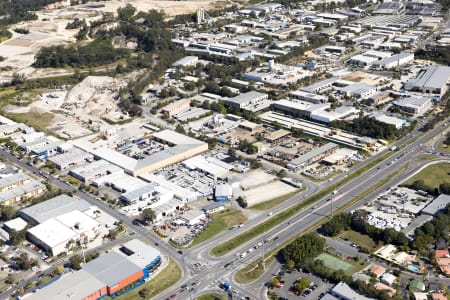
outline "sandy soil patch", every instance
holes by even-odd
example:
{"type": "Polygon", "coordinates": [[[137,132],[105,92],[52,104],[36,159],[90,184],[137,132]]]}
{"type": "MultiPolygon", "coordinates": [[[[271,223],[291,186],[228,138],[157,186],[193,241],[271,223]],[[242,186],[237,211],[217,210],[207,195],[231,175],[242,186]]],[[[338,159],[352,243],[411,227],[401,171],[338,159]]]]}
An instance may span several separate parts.
{"type": "Polygon", "coordinates": [[[261,185],[256,188],[244,191],[242,195],[247,202],[248,206],[250,207],[263,202],[268,201],[293,192],[297,190],[295,187],[291,186],[280,181],[274,181],[267,184],[261,185]]]}
{"type": "Polygon", "coordinates": [[[388,77],[380,75],[367,73],[361,71],[357,71],[343,77],[344,80],[348,80],[352,81],[359,82],[374,86],[384,83],[386,83],[389,79],[388,77]]]}
{"type": "Polygon", "coordinates": [[[246,190],[254,188],[268,183],[273,181],[277,179],[277,177],[260,170],[255,170],[246,174],[245,178],[241,180],[240,185],[243,190],[246,190]]]}

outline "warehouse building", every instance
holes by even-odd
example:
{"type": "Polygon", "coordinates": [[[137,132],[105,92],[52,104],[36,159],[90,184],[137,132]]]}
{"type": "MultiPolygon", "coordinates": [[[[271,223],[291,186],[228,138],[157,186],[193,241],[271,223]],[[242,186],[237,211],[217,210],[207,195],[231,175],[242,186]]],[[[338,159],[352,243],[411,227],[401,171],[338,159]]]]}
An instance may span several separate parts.
{"type": "Polygon", "coordinates": [[[173,63],[172,66],[177,67],[182,67],[195,65],[198,61],[198,57],[196,56],[187,56],[173,63]]]}
{"type": "Polygon", "coordinates": [[[87,184],[93,183],[96,179],[112,174],[122,174],[125,172],[121,168],[105,160],[99,160],[91,163],[87,165],[74,169],[73,169],[68,173],[72,176],[87,184]]]}
{"type": "Polygon", "coordinates": [[[168,189],[162,187],[156,183],[149,183],[144,186],[140,188],[130,191],[121,195],[119,199],[128,205],[134,204],[139,201],[156,202],[166,202],[174,197],[174,192],[168,189]]]}
{"type": "Polygon", "coordinates": [[[353,106],[339,106],[333,110],[327,109],[329,108],[324,108],[313,111],[310,115],[311,120],[313,120],[321,123],[325,123],[327,124],[333,121],[344,118],[357,113],[357,109],[353,106]]]}
{"type": "Polygon", "coordinates": [[[233,168],[233,166],[223,162],[213,157],[208,157],[206,158],[202,156],[196,156],[183,161],[183,165],[190,170],[198,170],[206,175],[209,175],[215,179],[222,179],[226,178],[229,173],[233,168]]]}
{"type": "Polygon", "coordinates": [[[231,199],[232,197],[232,189],[231,185],[227,184],[217,184],[215,188],[215,192],[214,197],[215,195],[215,201],[219,202],[232,200],[231,199]]]}
{"type": "Polygon", "coordinates": [[[190,108],[191,99],[189,98],[185,98],[187,99],[182,99],[169,104],[162,108],[162,112],[166,117],[171,118],[175,115],[190,108]]]}
{"type": "Polygon", "coordinates": [[[286,99],[282,99],[278,101],[276,101],[271,105],[274,109],[282,111],[296,117],[310,118],[312,112],[317,111],[315,110],[325,109],[330,106],[326,104],[315,104],[298,100],[291,101],[286,99]]]}
{"type": "Polygon", "coordinates": [[[354,97],[358,98],[363,99],[367,98],[373,95],[377,92],[377,88],[373,86],[358,82],[359,83],[353,83],[337,89],[338,92],[345,96],[350,97],[354,97]]]}
{"type": "Polygon", "coordinates": [[[70,150],[61,154],[51,157],[48,160],[53,163],[54,163],[59,170],[64,170],[70,167],[78,165],[83,163],[87,161],[93,161],[93,155],[89,153],[77,148],[74,148],[70,150]]]}
{"type": "Polygon", "coordinates": [[[67,195],[63,194],[31,206],[20,210],[19,212],[19,216],[26,220],[30,225],[35,225],[39,224],[63,214],[73,211],[73,210],[86,211],[91,207],[90,203],[83,199],[76,199],[67,195]]]}
{"type": "Polygon", "coordinates": [[[27,199],[38,195],[46,190],[46,186],[27,175],[23,173],[17,173],[10,176],[4,177],[0,179],[0,203],[7,205],[11,205],[16,203],[24,199],[27,199]]]}
{"type": "Polygon", "coordinates": [[[264,109],[270,106],[270,102],[268,99],[268,94],[263,93],[255,91],[249,91],[251,92],[244,93],[232,98],[225,100],[225,106],[232,107],[243,110],[254,112],[264,109]]]}
{"type": "Polygon", "coordinates": [[[337,144],[333,143],[328,143],[324,145],[298,157],[291,161],[291,164],[297,168],[302,168],[307,166],[308,165],[318,161],[325,157],[330,155],[336,152],[337,149],[339,148],[337,144]]]}
{"type": "Polygon", "coordinates": [[[70,251],[71,249],[75,247],[77,242],[85,243],[92,240],[98,232],[99,227],[99,223],[95,220],[87,215],[77,210],[72,211],[48,220],[32,228],[27,231],[27,239],[34,244],[37,245],[53,256],[57,256],[61,253],[70,251]]]}
{"type": "Polygon", "coordinates": [[[38,290],[34,293],[27,295],[27,299],[33,300],[50,299],[75,299],[88,300],[101,299],[108,296],[113,298],[126,293],[136,287],[141,285],[153,275],[159,268],[161,264],[161,256],[158,250],[136,239],[134,239],[122,245],[121,247],[99,257],[83,265],[81,270],[66,275],[57,281],[38,290]]]}
{"type": "Polygon", "coordinates": [[[328,102],[328,97],[307,92],[300,90],[296,90],[298,91],[293,91],[289,93],[289,97],[290,97],[297,100],[301,100],[309,102],[316,104],[323,104],[328,102]]]}
{"type": "Polygon", "coordinates": [[[417,115],[421,115],[423,114],[431,108],[432,104],[432,102],[430,98],[420,97],[407,97],[393,102],[393,105],[400,108],[403,111],[410,114],[417,115]]]}
{"type": "Polygon", "coordinates": [[[395,126],[396,129],[399,129],[406,125],[406,120],[390,116],[388,116],[382,113],[374,115],[375,120],[386,124],[395,126]]]}
{"type": "Polygon", "coordinates": [[[373,65],[374,63],[378,61],[378,58],[376,57],[370,56],[366,56],[363,54],[358,54],[356,55],[351,57],[347,62],[347,64],[354,66],[361,67],[367,69],[373,65]]]}
{"type": "Polygon", "coordinates": [[[450,78],[450,66],[437,66],[429,66],[418,75],[417,78],[406,81],[405,86],[405,90],[418,91],[430,94],[436,94],[440,96],[444,95],[448,89],[448,85],[450,78]]]}
{"type": "Polygon", "coordinates": [[[372,66],[374,69],[383,70],[390,69],[404,65],[410,63],[414,61],[414,53],[406,52],[401,52],[403,53],[396,54],[390,57],[387,57],[380,60],[374,63],[372,66]]]}

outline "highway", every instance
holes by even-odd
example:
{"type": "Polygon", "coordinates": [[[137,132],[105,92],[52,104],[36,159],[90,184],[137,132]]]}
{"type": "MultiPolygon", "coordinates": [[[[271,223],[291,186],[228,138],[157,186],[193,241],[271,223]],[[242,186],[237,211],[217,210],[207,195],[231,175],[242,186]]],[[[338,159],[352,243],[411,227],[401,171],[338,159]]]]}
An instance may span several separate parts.
{"type": "MultiPolygon", "coordinates": [[[[247,230],[268,218],[264,213],[259,216],[248,221],[243,228],[228,230],[222,234],[213,238],[198,246],[183,250],[183,255],[143,227],[134,225],[128,217],[121,214],[112,207],[90,195],[80,191],[76,191],[77,195],[111,215],[136,232],[135,237],[140,237],[155,245],[165,254],[173,258],[181,268],[183,273],[182,278],[177,284],[159,295],[156,299],[163,299],[180,291],[180,285],[196,283],[195,288],[185,290],[179,299],[188,299],[204,290],[217,289],[219,282],[229,281],[239,296],[262,299],[265,292],[260,280],[247,286],[240,285],[234,281],[234,274],[241,268],[262,256],[262,252],[268,252],[276,248],[282,243],[289,240],[315,223],[328,216],[331,211],[331,205],[337,208],[342,206],[367,189],[375,185],[387,175],[393,173],[406,165],[423,148],[422,144],[443,130],[442,126],[437,125],[433,130],[427,132],[396,153],[387,161],[383,161],[364,174],[352,180],[341,187],[333,201],[326,201],[330,196],[325,197],[308,208],[304,209],[295,216],[279,225],[267,230],[265,234],[249,241],[222,257],[213,257],[208,253],[213,247],[233,237],[241,231],[247,230]],[[245,252],[257,243],[268,239],[272,241],[259,248],[242,259],[235,254],[245,252]],[[194,267],[194,263],[201,263],[204,267],[200,270],[194,267]],[[396,160],[401,153],[406,153],[396,160]],[[277,236],[277,242],[272,240],[277,236]],[[227,269],[223,266],[229,263],[227,269]]],[[[295,204],[318,191],[320,186],[308,183],[308,188],[305,192],[290,199],[271,211],[275,214],[295,204]]],[[[15,157],[8,152],[0,150],[0,154],[13,162],[35,174],[41,176],[38,169],[15,157]]],[[[53,184],[67,192],[74,191],[73,187],[50,175],[47,179],[53,184]]],[[[350,173],[368,164],[385,152],[376,155],[352,168],[350,173]]],[[[405,144],[419,133],[415,132],[407,136],[395,143],[398,147],[405,144]]],[[[342,173],[331,182],[327,182],[321,185],[320,188],[331,186],[346,175],[342,173]]]]}
{"type": "MultiPolygon", "coordinates": [[[[423,144],[443,130],[442,124],[446,121],[440,123],[433,129],[420,136],[407,146],[407,142],[417,137],[418,131],[414,132],[395,143],[398,147],[406,145],[387,160],[381,162],[372,168],[363,175],[358,177],[339,188],[338,194],[334,197],[333,201],[326,201],[331,195],[325,197],[285,222],[269,230],[263,235],[246,242],[239,247],[219,258],[210,256],[209,252],[212,247],[236,235],[236,231],[229,231],[224,234],[214,238],[201,245],[185,251],[186,262],[204,262],[208,266],[198,274],[192,274],[189,279],[184,279],[180,284],[163,293],[160,299],[167,297],[179,289],[179,285],[191,281],[202,281],[197,290],[209,289],[224,281],[231,282],[234,289],[238,291],[239,295],[247,296],[253,299],[258,295],[257,299],[263,299],[264,287],[259,280],[252,284],[245,286],[236,283],[233,278],[237,271],[258,258],[262,257],[262,247],[255,251],[248,253],[246,257],[242,259],[235,254],[245,252],[259,242],[268,239],[273,241],[265,245],[264,251],[268,252],[276,248],[282,243],[291,239],[301,232],[322,219],[328,217],[331,211],[331,205],[336,209],[344,205],[366,190],[376,185],[388,175],[406,167],[411,160],[425,148],[423,144]],[[272,240],[277,236],[277,242],[272,240]],[[223,267],[228,264],[227,268],[223,267]]],[[[409,175],[415,172],[417,168],[408,169],[406,175],[402,173],[393,178],[399,182],[409,175]]],[[[300,200],[301,196],[297,196],[282,205],[287,207],[300,200]]],[[[358,207],[368,198],[379,192],[380,188],[351,207],[358,207]]],[[[349,173],[369,163],[379,155],[385,154],[381,153],[360,164],[349,173]]],[[[334,184],[333,182],[325,184],[323,188],[334,184]]],[[[391,181],[388,185],[394,185],[391,181]]],[[[183,293],[184,297],[189,296],[183,293]]],[[[341,174],[341,178],[346,175],[341,174]]]]}

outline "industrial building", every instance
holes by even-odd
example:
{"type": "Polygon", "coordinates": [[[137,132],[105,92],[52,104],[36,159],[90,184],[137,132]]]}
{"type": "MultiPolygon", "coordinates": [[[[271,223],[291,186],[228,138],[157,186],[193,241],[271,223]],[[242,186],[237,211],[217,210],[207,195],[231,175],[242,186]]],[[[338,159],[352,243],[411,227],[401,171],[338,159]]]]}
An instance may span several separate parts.
{"type": "Polygon", "coordinates": [[[214,197],[215,195],[215,201],[219,202],[232,200],[231,199],[232,195],[232,189],[231,185],[227,184],[217,184],[215,188],[215,192],[214,197]]]}
{"type": "Polygon", "coordinates": [[[396,54],[390,57],[387,57],[380,60],[376,62],[372,65],[372,68],[380,70],[390,69],[401,66],[414,61],[414,53],[406,52],[401,52],[403,53],[396,54]]]}
{"type": "Polygon", "coordinates": [[[356,299],[361,300],[375,300],[372,298],[368,298],[364,296],[357,293],[352,289],[345,283],[344,282],[340,282],[330,290],[329,293],[339,299],[344,300],[352,300],[356,299]]]}
{"type": "Polygon", "coordinates": [[[0,179],[0,203],[4,205],[12,205],[25,199],[28,199],[39,195],[46,190],[46,186],[27,175],[23,173],[17,173],[10,176],[4,177],[0,179]]]}
{"type": "Polygon", "coordinates": [[[375,94],[377,90],[377,88],[373,86],[358,82],[359,83],[354,83],[347,85],[343,87],[337,88],[337,91],[343,95],[349,97],[354,97],[358,98],[363,99],[367,98],[375,94]]]}
{"type": "Polygon", "coordinates": [[[39,224],[63,214],[73,211],[73,210],[86,211],[91,207],[90,203],[83,199],[74,199],[74,198],[64,194],[63,194],[42,202],[19,210],[19,216],[26,220],[30,225],[35,225],[39,224]]]}
{"type": "Polygon", "coordinates": [[[307,166],[308,165],[318,161],[325,157],[330,155],[336,152],[337,149],[339,148],[337,144],[333,143],[328,143],[324,145],[298,157],[291,161],[291,164],[297,168],[302,168],[307,166]]]}
{"type": "Polygon", "coordinates": [[[83,163],[87,161],[93,161],[94,158],[92,154],[89,153],[77,148],[74,148],[66,152],[48,158],[48,160],[55,164],[58,169],[60,170],[64,170],[70,167],[78,165],[83,163]]]}
{"type": "Polygon", "coordinates": [[[362,54],[358,54],[356,55],[351,57],[347,62],[347,64],[355,66],[360,67],[367,69],[373,65],[374,63],[378,61],[378,58],[376,57],[370,56],[366,56],[362,54]]]}
{"type": "Polygon", "coordinates": [[[169,104],[162,108],[161,112],[167,117],[170,118],[179,113],[190,108],[191,99],[190,98],[186,98],[186,99],[179,100],[169,104]]]}
{"type": "Polygon", "coordinates": [[[403,111],[410,114],[417,115],[421,115],[430,109],[432,105],[432,102],[430,98],[422,97],[407,97],[393,102],[393,105],[400,108],[403,111]]]}
{"type": "Polygon", "coordinates": [[[318,82],[306,87],[302,87],[301,90],[306,92],[313,93],[319,93],[328,89],[332,88],[334,83],[339,80],[337,77],[333,77],[318,82]]]}
{"type": "Polygon", "coordinates": [[[374,118],[378,121],[387,124],[395,126],[396,129],[399,129],[406,125],[406,120],[397,118],[396,117],[388,116],[382,113],[381,113],[374,115],[374,118]]]}
{"type": "Polygon", "coordinates": [[[198,170],[204,174],[210,176],[215,179],[225,179],[229,173],[233,168],[233,166],[226,163],[214,157],[209,157],[205,158],[205,157],[199,155],[188,159],[183,161],[183,165],[190,170],[198,170]]]}
{"type": "Polygon", "coordinates": [[[230,99],[225,100],[225,106],[232,107],[243,110],[254,112],[264,109],[270,106],[270,102],[267,94],[255,91],[249,91],[251,92],[244,93],[230,99]]]}
{"type": "Polygon", "coordinates": [[[74,246],[75,248],[77,242],[84,243],[91,241],[97,233],[100,225],[97,221],[85,214],[77,210],[73,210],[73,211],[63,214],[51,219],[47,220],[40,224],[35,226],[27,231],[27,239],[34,244],[37,245],[55,257],[61,253],[70,251],[74,246]]]}
{"type": "Polygon", "coordinates": [[[198,61],[198,57],[196,56],[187,56],[177,61],[172,64],[173,67],[182,67],[195,65],[198,61]]]}
{"type": "Polygon", "coordinates": [[[121,168],[105,160],[99,160],[91,163],[87,165],[74,169],[70,170],[69,174],[74,177],[87,184],[91,184],[95,180],[101,177],[112,174],[122,174],[125,172],[121,168]]]}
{"type": "Polygon", "coordinates": [[[328,97],[303,91],[301,90],[296,90],[298,91],[293,91],[289,93],[289,97],[293,98],[294,99],[301,100],[309,102],[316,104],[320,104],[321,103],[323,104],[328,102],[328,97]]]}
{"type": "Polygon", "coordinates": [[[81,270],[65,275],[55,282],[27,295],[27,299],[34,300],[49,299],[73,299],[90,300],[101,299],[108,296],[115,297],[126,293],[136,287],[143,284],[147,280],[158,270],[161,264],[161,256],[158,250],[136,239],[134,239],[122,245],[121,247],[103,255],[83,265],[81,270]]]}
{"type": "Polygon", "coordinates": [[[426,214],[428,215],[435,216],[444,209],[450,204],[450,196],[445,194],[441,194],[430,203],[422,210],[422,214],[426,214]]]}
{"type": "Polygon", "coordinates": [[[405,90],[418,91],[423,93],[432,94],[436,94],[440,96],[444,95],[448,89],[448,85],[450,78],[450,66],[434,66],[429,66],[424,70],[421,71],[417,77],[417,78],[406,81],[405,86],[405,90]]]}
{"type": "Polygon", "coordinates": [[[323,108],[312,111],[310,115],[310,119],[321,123],[325,123],[327,124],[333,121],[341,119],[357,113],[357,109],[353,106],[340,106],[332,110],[331,110],[327,108],[323,108]]]}
{"type": "Polygon", "coordinates": [[[284,112],[297,117],[310,118],[312,112],[317,110],[329,108],[329,105],[325,104],[315,104],[298,100],[294,100],[292,101],[284,99],[278,100],[280,101],[273,102],[272,106],[273,108],[284,112]]]}
{"type": "MultiPolygon", "coordinates": [[[[208,150],[208,144],[204,142],[176,132],[171,130],[163,130],[159,132],[153,133],[152,138],[156,141],[165,145],[162,150],[142,159],[138,160],[107,147],[102,147],[96,148],[93,144],[86,140],[80,139],[73,142],[75,146],[93,154],[96,159],[102,159],[123,169],[127,173],[133,176],[137,177],[141,175],[155,170],[184,160],[208,150]]],[[[95,169],[87,172],[95,177],[95,169]]],[[[85,168],[89,168],[87,165],[85,168]]]]}
{"type": "Polygon", "coordinates": [[[128,205],[137,203],[138,201],[157,202],[166,202],[174,197],[174,192],[170,190],[163,187],[156,183],[149,183],[144,186],[140,188],[130,191],[121,195],[119,199],[128,205]]]}

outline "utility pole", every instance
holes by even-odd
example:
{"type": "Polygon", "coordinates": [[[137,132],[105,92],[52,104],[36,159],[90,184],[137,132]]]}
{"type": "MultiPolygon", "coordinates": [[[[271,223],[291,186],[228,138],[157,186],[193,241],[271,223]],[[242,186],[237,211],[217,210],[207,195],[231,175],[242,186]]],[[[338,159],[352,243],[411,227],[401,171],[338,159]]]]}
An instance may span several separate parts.
{"type": "MultiPolygon", "coordinates": [[[[266,270],[265,261],[265,240],[263,240],[262,249],[262,262],[264,272],[266,270]]],[[[265,238],[265,223],[264,226],[264,235],[263,235],[265,238]]]]}

